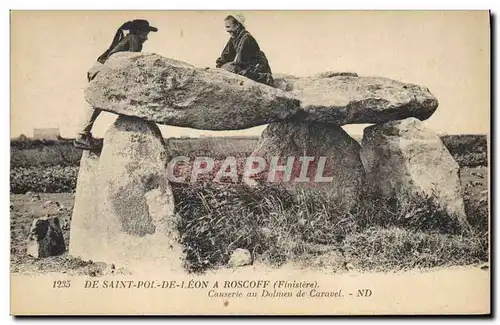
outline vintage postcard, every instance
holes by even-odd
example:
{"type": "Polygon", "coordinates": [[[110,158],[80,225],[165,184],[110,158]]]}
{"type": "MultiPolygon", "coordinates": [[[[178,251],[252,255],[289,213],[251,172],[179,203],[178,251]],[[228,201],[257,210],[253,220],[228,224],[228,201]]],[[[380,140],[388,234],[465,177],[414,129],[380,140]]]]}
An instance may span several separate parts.
{"type": "Polygon", "coordinates": [[[485,315],[491,313],[490,280],[490,11],[111,11],[12,11],[11,20],[10,289],[12,315],[485,315]]]}

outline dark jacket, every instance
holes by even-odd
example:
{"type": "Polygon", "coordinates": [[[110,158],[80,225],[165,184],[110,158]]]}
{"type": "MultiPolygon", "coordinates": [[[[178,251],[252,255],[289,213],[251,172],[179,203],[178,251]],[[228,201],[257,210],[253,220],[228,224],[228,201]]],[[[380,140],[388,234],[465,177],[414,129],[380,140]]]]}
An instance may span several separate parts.
{"type": "Polygon", "coordinates": [[[267,59],[265,55],[261,50],[257,42],[254,38],[244,27],[240,27],[235,37],[231,37],[227,43],[220,56],[216,61],[216,66],[220,67],[226,63],[235,61],[235,64],[239,65],[242,69],[250,68],[257,71],[271,73],[271,70],[267,59]]]}

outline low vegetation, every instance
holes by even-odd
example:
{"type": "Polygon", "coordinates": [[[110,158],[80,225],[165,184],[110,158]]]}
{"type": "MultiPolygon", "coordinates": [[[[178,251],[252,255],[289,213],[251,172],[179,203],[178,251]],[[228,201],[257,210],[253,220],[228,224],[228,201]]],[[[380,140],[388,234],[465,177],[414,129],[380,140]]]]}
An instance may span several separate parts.
{"type": "MultiPolygon", "coordinates": [[[[193,185],[173,184],[177,210],[181,217],[179,229],[186,256],[186,269],[192,272],[201,272],[226,265],[232,251],[237,248],[245,248],[252,252],[256,260],[271,266],[277,266],[290,262],[311,266],[325,267],[340,272],[352,268],[365,271],[383,271],[444,266],[477,264],[488,261],[488,190],[485,136],[444,136],[443,141],[460,165],[466,211],[472,230],[465,232],[460,231],[455,222],[428,200],[409,206],[398,205],[393,199],[383,201],[367,196],[347,211],[339,208],[335,201],[314,190],[301,190],[293,196],[280,185],[271,185],[251,187],[243,184],[219,184],[203,181],[193,185]]],[[[62,139],[58,141],[17,140],[11,142],[11,194],[20,194],[28,192],[52,193],[63,196],[75,191],[78,166],[82,152],[73,148],[71,141],[62,139]]],[[[54,271],[85,268],[84,274],[97,274],[93,263],[81,261],[72,262],[63,257],[53,258],[51,262],[35,261],[27,257],[23,244],[32,221],[43,204],[31,201],[30,196],[22,196],[11,208],[11,259],[14,271],[20,271],[24,266],[35,263],[39,269],[54,271]]],[[[244,157],[252,151],[258,138],[217,138],[185,139],[167,139],[171,155],[208,156],[221,162],[226,156],[244,157]]],[[[71,217],[72,201],[62,213],[66,219],[71,217]]]]}
{"type": "MultiPolygon", "coordinates": [[[[342,271],[347,263],[360,270],[399,270],[420,267],[429,267],[472,264],[487,261],[488,243],[487,232],[478,228],[465,232],[460,231],[457,223],[432,203],[431,199],[412,205],[402,205],[393,200],[382,200],[366,197],[348,211],[341,210],[336,203],[321,192],[309,189],[291,195],[281,186],[250,187],[243,185],[217,185],[213,183],[204,183],[197,186],[174,186],[181,220],[179,227],[187,258],[186,269],[196,272],[226,264],[234,248],[246,248],[266,264],[277,266],[292,261],[307,265],[314,261],[342,271]],[[337,252],[337,258],[330,261],[324,261],[323,254],[337,252]]],[[[487,215],[478,216],[487,220],[487,215]]]]}

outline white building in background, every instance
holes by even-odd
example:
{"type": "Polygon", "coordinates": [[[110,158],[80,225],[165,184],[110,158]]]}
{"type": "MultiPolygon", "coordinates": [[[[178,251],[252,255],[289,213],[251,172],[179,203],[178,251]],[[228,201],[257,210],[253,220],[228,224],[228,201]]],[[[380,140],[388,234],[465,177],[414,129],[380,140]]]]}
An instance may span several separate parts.
{"type": "Polygon", "coordinates": [[[58,128],[35,128],[33,132],[33,138],[35,139],[56,140],[60,137],[60,129],[58,128]]]}

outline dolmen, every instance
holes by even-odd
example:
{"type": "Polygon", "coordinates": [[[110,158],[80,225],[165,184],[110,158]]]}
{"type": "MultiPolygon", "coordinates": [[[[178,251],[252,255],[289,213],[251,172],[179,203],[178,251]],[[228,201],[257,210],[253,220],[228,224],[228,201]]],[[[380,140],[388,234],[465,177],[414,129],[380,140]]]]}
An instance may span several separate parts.
{"type": "Polygon", "coordinates": [[[124,53],[116,53],[105,63],[97,76],[85,90],[85,100],[93,107],[117,114],[118,118],[105,135],[101,154],[86,150],[81,159],[71,229],[69,253],[82,258],[124,264],[160,261],[177,269],[182,261],[182,253],[176,228],[177,218],[171,184],[167,171],[173,159],[157,125],[167,125],[204,130],[238,130],[267,125],[250,158],[272,163],[265,168],[277,167],[281,174],[273,179],[285,183],[292,188],[314,187],[326,192],[348,209],[369,191],[379,197],[395,198],[406,204],[430,198],[465,228],[467,223],[461,191],[458,165],[447,150],[436,133],[424,126],[424,121],[432,116],[440,103],[427,87],[374,76],[361,76],[351,72],[326,72],[306,77],[276,74],[273,88],[218,68],[201,68],[152,53],[124,53]],[[342,126],[351,124],[373,124],[365,128],[361,144],[346,133],[342,126]],[[305,163],[312,165],[311,170],[302,168],[305,163]]]}

